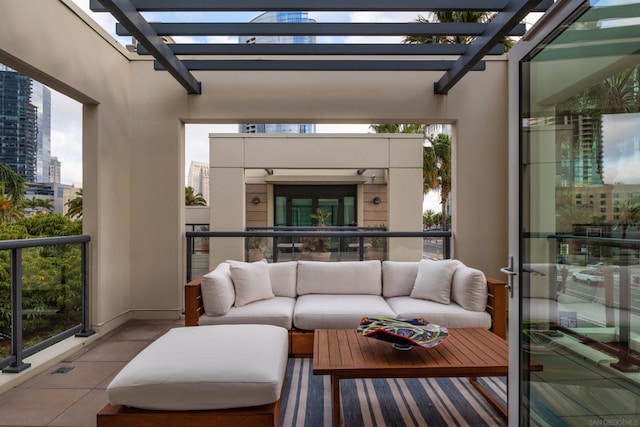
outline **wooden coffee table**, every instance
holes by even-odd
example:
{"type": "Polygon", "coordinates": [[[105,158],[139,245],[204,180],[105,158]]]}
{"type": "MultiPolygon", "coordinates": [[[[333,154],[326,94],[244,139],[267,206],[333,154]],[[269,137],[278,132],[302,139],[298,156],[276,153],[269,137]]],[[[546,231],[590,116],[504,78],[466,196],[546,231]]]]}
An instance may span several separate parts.
{"type": "Polygon", "coordinates": [[[341,416],[340,391],[340,380],[350,378],[404,378],[437,377],[469,377],[471,382],[488,401],[495,408],[506,418],[507,411],[475,378],[486,376],[506,376],[508,372],[508,355],[507,342],[486,329],[467,328],[469,329],[449,329],[449,337],[443,344],[431,349],[416,347],[408,351],[400,351],[393,349],[390,343],[358,335],[355,330],[318,329],[314,334],[313,371],[314,375],[331,375],[331,384],[333,424],[339,427],[341,416]]]}

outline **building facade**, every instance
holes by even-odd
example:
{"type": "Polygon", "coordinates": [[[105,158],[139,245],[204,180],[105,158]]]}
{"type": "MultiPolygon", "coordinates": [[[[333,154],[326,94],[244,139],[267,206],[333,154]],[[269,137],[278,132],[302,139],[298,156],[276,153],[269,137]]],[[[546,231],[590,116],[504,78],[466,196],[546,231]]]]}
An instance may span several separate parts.
{"type": "Polygon", "coordinates": [[[49,178],[51,183],[61,183],[61,163],[58,159],[57,157],[51,157],[49,165],[49,178]]]}
{"type": "Polygon", "coordinates": [[[31,102],[36,107],[37,115],[37,129],[36,172],[36,182],[40,182],[45,183],[54,182],[50,174],[51,148],[51,90],[41,83],[32,79],[32,95],[31,102]]]}
{"type": "Polygon", "coordinates": [[[201,194],[209,205],[210,182],[209,177],[209,165],[208,163],[192,161],[189,167],[188,178],[188,185],[194,189],[194,194],[201,194]]]}
{"type": "Polygon", "coordinates": [[[51,154],[51,91],[40,83],[1,64],[0,66],[0,161],[8,165],[29,183],[42,182],[50,182],[49,171],[49,165],[51,154]]]}

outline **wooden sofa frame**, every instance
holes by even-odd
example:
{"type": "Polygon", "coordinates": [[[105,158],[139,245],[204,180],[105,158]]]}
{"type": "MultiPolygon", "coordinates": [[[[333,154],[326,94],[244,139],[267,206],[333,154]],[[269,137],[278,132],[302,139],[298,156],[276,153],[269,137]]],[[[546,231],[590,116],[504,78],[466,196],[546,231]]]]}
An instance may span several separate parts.
{"type": "MultiPolygon", "coordinates": [[[[491,331],[502,338],[506,339],[507,325],[507,294],[506,283],[487,276],[488,298],[486,311],[490,314],[492,321],[491,331]]],[[[199,317],[204,313],[204,309],[201,288],[201,276],[185,285],[185,326],[198,326],[199,322],[199,317]]],[[[289,331],[289,352],[292,356],[299,357],[310,357],[313,352],[313,332],[294,329],[289,331]]]]}

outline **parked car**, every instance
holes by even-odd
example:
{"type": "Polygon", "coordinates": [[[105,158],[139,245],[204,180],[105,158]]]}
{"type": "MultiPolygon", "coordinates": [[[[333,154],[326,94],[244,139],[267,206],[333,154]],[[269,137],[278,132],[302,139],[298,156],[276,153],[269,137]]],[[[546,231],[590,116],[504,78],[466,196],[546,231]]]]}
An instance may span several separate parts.
{"type": "Polygon", "coordinates": [[[586,269],[572,274],[572,279],[575,281],[589,284],[590,285],[604,285],[604,278],[603,273],[597,270],[593,269],[586,269]]]}

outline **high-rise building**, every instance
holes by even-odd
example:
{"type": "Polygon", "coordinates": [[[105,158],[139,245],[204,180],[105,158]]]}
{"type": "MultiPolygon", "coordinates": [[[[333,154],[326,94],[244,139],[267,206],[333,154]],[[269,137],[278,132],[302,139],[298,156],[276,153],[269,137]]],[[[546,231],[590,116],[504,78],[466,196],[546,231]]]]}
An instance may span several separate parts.
{"type": "Polygon", "coordinates": [[[49,174],[50,182],[53,183],[61,183],[61,163],[58,159],[57,157],[51,157],[49,164],[49,174]]]}
{"type": "Polygon", "coordinates": [[[59,181],[54,181],[50,175],[51,145],[51,90],[39,82],[32,80],[32,95],[31,102],[37,109],[37,144],[36,167],[36,182],[46,183],[59,181]]]}
{"type": "MultiPolygon", "coordinates": [[[[239,124],[239,133],[315,133],[315,124],[239,124]]],[[[298,23],[315,22],[315,20],[308,18],[308,12],[298,11],[273,11],[263,13],[251,21],[253,23],[298,23]]],[[[316,42],[315,36],[294,35],[296,36],[241,36],[238,43],[253,44],[312,44],[316,42]]]]}
{"type": "Polygon", "coordinates": [[[209,165],[206,163],[192,161],[189,168],[188,177],[188,185],[194,189],[194,194],[200,193],[209,205],[209,188],[210,184],[209,175],[209,165]]]}
{"type": "Polygon", "coordinates": [[[0,161],[8,165],[29,183],[42,182],[49,182],[50,143],[51,125],[51,93],[49,89],[40,83],[3,65],[0,65],[0,161]]]}
{"type": "Polygon", "coordinates": [[[32,79],[3,66],[0,70],[0,161],[10,167],[27,182],[36,182],[37,166],[37,108],[32,102],[32,79]]]}

